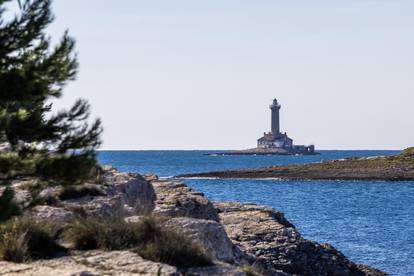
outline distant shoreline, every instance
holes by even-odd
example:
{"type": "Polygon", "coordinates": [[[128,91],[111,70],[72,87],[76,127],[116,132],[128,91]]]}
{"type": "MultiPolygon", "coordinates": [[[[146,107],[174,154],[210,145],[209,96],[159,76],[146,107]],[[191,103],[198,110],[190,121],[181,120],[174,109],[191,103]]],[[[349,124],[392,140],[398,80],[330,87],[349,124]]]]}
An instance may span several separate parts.
{"type": "Polygon", "coordinates": [[[196,178],[239,179],[267,179],[271,178],[275,179],[298,180],[363,180],[386,181],[414,181],[414,148],[410,148],[405,150],[399,155],[373,157],[349,158],[342,160],[338,160],[326,161],[318,163],[300,164],[281,166],[277,166],[253,169],[246,169],[208,172],[200,173],[184,174],[176,176],[178,178],[196,178]]]}

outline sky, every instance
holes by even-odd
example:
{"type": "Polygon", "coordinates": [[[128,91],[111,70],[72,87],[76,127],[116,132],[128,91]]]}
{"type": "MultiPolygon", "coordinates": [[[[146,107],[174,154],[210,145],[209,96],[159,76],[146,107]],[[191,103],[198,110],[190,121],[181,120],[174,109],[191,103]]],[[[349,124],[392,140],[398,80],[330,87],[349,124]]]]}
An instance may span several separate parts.
{"type": "Polygon", "coordinates": [[[334,1],[220,0],[199,1],[189,0],[142,1],[138,0],[111,1],[105,0],[55,0],[53,6],[56,19],[48,31],[55,40],[67,29],[76,40],[80,66],[77,79],[66,87],[64,97],[55,103],[56,108],[67,107],[80,97],[88,99],[92,106],[93,116],[102,118],[105,130],[103,149],[123,150],[162,149],[241,149],[255,147],[257,138],[270,129],[270,102],[276,97],[281,104],[281,129],[289,134],[296,144],[315,144],[317,149],[399,149],[414,145],[414,0],[338,0],[334,1]]]}

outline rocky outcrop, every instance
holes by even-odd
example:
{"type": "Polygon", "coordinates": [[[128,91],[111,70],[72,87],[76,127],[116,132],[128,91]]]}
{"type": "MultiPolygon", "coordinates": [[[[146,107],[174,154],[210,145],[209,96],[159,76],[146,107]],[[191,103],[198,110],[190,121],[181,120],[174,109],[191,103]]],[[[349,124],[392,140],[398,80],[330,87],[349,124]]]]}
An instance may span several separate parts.
{"type": "Polygon", "coordinates": [[[108,196],[120,195],[121,200],[121,204],[125,207],[125,211],[134,214],[150,214],[155,207],[155,201],[156,197],[154,189],[150,182],[140,175],[135,173],[122,173],[113,168],[107,168],[104,175],[104,182],[108,185],[105,191],[108,196]]]}
{"type": "MultiPolygon", "coordinates": [[[[24,208],[28,207],[32,199],[32,197],[31,193],[27,187],[32,181],[13,181],[10,186],[14,191],[15,193],[14,197],[14,201],[21,207],[24,208]]],[[[2,194],[6,187],[4,186],[0,178],[0,195],[2,194]]]]}
{"type": "Polygon", "coordinates": [[[171,217],[188,217],[218,221],[219,219],[216,210],[210,201],[201,193],[194,191],[183,183],[178,181],[163,180],[165,181],[158,180],[152,181],[151,182],[155,190],[157,197],[155,210],[154,210],[153,214],[171,217]]]}
{"type": "Polygon", "coordinates": [[[71,199],[63,201],[65,209],[70,210],[77,210],[82,213],[89,217],[100,218],[108,218],[121,215],[124,213],[132,213],[128,206],[123,205],[121,196],[117,195],[111,196],[86,196],[79,198],[75,199],[71,199]]]}
{"type": "MultiPolygon", "coordinates": [[[[42,205],[33,207],[29,211],[31,215],[41,221],[46,220],[53,221],[63,225],[80,216],[98,218],[107,218],[115,216],[149,215],[155,207],[155,202],[156,196],[153,186],[139,174],[127,173],[123,173],[116,170],[111,167],[106,167],[103,175],[102,184],[91,184],[89,183],[76,187],[80,189],[85,188],[99,190],[98,195],[85,194],[84,196],[60,200],[58,198],[63,189],[62,187],[50,187],[43,190],[36,196],[39,201],[47,203],[51,201],[54,206],[42,205]]],[[[25,187],[14,185],[17,197],[24,197],[25,201],[29,201],[30,194],[25,187]]]]}
{"type": "Polygon", "coordinates": [[[214,205],[219,211],[221,221],[233,243],[238,246],[247,253],[255,257],[255,263],[270,275],[276,275],[282,272],[289,275],[386,275],[386,274],[366,266],[361,267],[348,260],[344,255],[329,244],[321,244],[303,239],[299,232],[284,218],[283,214],[273,209],[253,204],[229,203],[218,203],[214,205]]]}
{"type": "Polygon", "coordinates": [[[228,237],[222,225],[216,221],[190,218],[184,217],[179,217],[177,218],[172,218],[165,223],[165,226],[176,230],[188,236],[201,245],[210,256],[217,260],[230,263],[235,262],[234,246],[228,237]]]}

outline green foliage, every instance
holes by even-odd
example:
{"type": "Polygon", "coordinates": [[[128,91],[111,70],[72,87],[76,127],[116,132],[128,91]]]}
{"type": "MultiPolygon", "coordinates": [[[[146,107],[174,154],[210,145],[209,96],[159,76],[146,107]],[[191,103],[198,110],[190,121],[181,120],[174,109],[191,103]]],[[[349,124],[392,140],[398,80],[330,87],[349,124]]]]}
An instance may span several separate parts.
{"type": "Polygon", "coordinates": [[[21,213],[20,209],[13,199],[14,199],[14,192],[12,188],[8,187],[7,186],[0,197],[0,223],[5,221],[12,217],[20,214],[21,213]]]}
{"type": "Polygon", "coordinates": [[[25,217],[13,219],[2,225],[0,225],[0,260],[16,262],[22,262],[30,260],[31,258],[50,257],[54,256],[60,252],[66,252],[66,249],[57,244],[54,239],[56,234],[52,227],[48,225],[36,223],[25,217]]]}
{"type": "Polygon", "coordinates": [[[97,187],[93,186],[87,186],[81,185],[83,186],[70,186],[64,187],[62,191],[59,195],[59,199],[64,200],[78,198],[89,195],[90,196],[102,196],[106,194],[103,191],[97,187]]]}
{"type": "Polygon", "coordinates": [[[211,265],[211,260],[197,244],[181,234],[170,230],[163,229],[158,221],[153,218],[147,217],[141,219],[139,222],[127,223],[120,219],[101,221],[86,219],[79,220],[69,225],[64,234],[65,239],[71,242],[75,249],[83,250],[87,250],[99,248],[110,250],[132,249],[144,258],[151,260],[170,264],[175,266],[182,267],[204,266],[211,265]]]}
{"type": "Polygon", "coordinates": [[[6,5],[8,1],[2,0],[0,6],[0,143],[7,143],[12,150],[0,152],[0,177],[9,179],[21,176],[34,176],[64,184],[78,184],[93,176],[96,163],[95,149],[100,145],[100,135],[102,131],[100,119],[88,124],[90,105],[84,100],[78,100],[70,109],[51,114],[52,107],[51,100],[61,97],[63,89],[68,82],[75,79],[78,65],[76,55],[74,51],[75,41],[66,32],[56,46],[52,46],[45,31],[47,27],[53,20],[53,16],[51,12],[51,0],[30,0],[21,1],[20,9],[16,16],[10,20],[6,19],[6,5]]]}

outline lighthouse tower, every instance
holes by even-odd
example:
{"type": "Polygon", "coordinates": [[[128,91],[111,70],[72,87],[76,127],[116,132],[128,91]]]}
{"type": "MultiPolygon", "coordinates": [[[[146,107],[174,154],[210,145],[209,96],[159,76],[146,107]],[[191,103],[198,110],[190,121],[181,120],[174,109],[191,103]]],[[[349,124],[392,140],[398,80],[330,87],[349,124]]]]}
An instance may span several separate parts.
{"type": "Polygon", "coordinates": [[[279,115],[281,106],[275,98],[270,106],[271,112],[271,132],[264,132],[263,136],[257,140],[257,148],[260,154],[268,154],[266,153],[275,154],[315,154],[314,149],[314,145],[304,146],[306,145],[294,145],[292,139],[288,136],[286,132],[282,133],[280,131],[280,119],[279,115]]]}
{"type": "Polygon", "coordinates": [[[279,111],[281,107],[282,106],[278,103],[277,99],[274,99],[272,104],[270,105],[271,113],[271,131],[274,137],[278,137],[280,134],[280,126],[279,111]]]}

